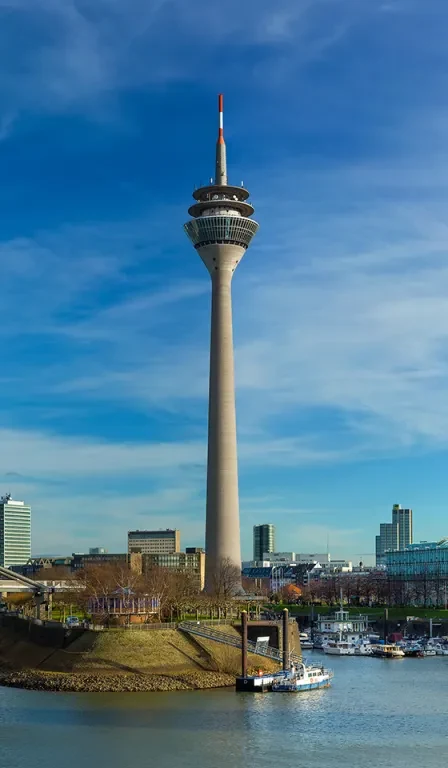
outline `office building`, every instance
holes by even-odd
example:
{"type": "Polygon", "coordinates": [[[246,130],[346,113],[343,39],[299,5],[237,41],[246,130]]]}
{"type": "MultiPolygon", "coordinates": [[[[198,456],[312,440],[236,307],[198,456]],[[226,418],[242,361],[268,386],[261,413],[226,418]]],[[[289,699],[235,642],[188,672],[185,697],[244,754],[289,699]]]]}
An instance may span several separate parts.
{"type": "Polygon", "coordinates": [[[412,544],[400,550],[386,552],[384,557],[388,575],[392,577],[397,577],[410,581],[423,578],[430,580],[448,579],[448,537],[436,542],[423,542],[412,544]]]}
{"type": "Polygon", "coordinates": [[[263,552],[263,562],[274,564],[277,563],[291,563],[295,562],[296,556],[294,552],[273,552],[263,552]]]}
{"type": "Polygon", "coordinates": [[[206,556],[203,548],[186,548],[186,552],[177,552],[166,554],[142,554],[142,564],[143,574],[152,568],[165,568],[176,571],[183,572],[190,574],[195,578],[198,590],[203,590],[205,585],[206,556]]]}
{"type": "Polygon", "coordinates": [[[331,557],[330,553],[326,552],[327,553],[296,553],[296,563],[319,563],[322,565],[329,564],[331,561],[331,557]]]}
{"type": "Polygon", "coordinates": [[[253,532],[253,560],[257,562],[263,561],[264,555],[275,551],[275,527],[271,524],[254,525],[253,532]]]}
{"type": "Polygon", "coordinates": [[[77,571],[90,566],[105,566],[110,565],[114,566],[127,567],[136,572],[142,573],[142,553],[133,551],[129,553],[93,553],[85,554],[73,553],[71,560],[71,570],[77,571]]]}
{"type": "Polygon", "coordinates": [[[94,548],[89,548],[89,554],[93,555],[108,554],[108,550],[102,547],[92,547],[94,548]]]}
{"type": "Polygon", "coordinates": [[[404,509],[398,504],[394,504],[392,511],[392,522],[398,525],[398,549],[401,550],[413,543],[413,528],[412,509],[404,509]]]}
{"type": "Polygon", "coordinates": [[[385,562],[385,553],[389,550],[399,550],[403,549],[413,542],[413,521],[411,509],[404,509],[398,504],[394,504],[392,510],[392,523],[380,523],[380,534],[376,538],[375,543],[376,565],[384,566],[385,562]]]}
{"type": "Polygon", "coordinates": [[[146,530],[142,531],[138,530],[128,532],[128,552],[140,552],[143,554],[170,554],[180,551],[180,531],[176,529],[167,529],[163,530],[146,530]]]}
{"type": "Polygon", "coordinates": [[[241,568],[241,559],[237,451],[231,287],[233,275],[258,228],[258,224],[250,218],[255,210],[248,201],[249,193],[243,186],[233,186],[228,184],[226,154],[223,131],[223,96],[219,95],[219,124],[217,145],[215,178],[208,185],[195,190],[193,196],[196,202],[189,208],[190,219],[185,225],[185,231],[210,274],[212,289],[209,394],[206,523],[206,591],[213,591],[216,576],[221,563],[227,559],[241,568]]]}
{"type": "Polygon", "coordinates": [[[7,568],[13,565],[25,565],[31,556],[31,507],[26,505],[23,501],[17,501],[12,499],[9,493],[0,498],[0,566],[7,568]]]}
{"type": "Polygon", "coordinates": [[[398,550],[399,534],[398,523],[382,523],[380,526],[380,535],[376,537],[376,559],[377,565],[384,564],[384,555],[387,550],[398,550]]]}

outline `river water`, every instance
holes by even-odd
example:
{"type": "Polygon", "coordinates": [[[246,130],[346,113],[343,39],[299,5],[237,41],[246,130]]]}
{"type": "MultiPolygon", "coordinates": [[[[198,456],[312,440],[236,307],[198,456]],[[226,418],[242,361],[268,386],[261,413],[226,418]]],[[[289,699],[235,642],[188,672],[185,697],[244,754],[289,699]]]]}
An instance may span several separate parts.
{"type": "Polygon", "coordinates": [[[119,694],[55,694],[0,688],[0,764],[1,768],[142,768],[300,768],[440,768],[448,762],[448,657],[394,660],[322,657],[333,667],[335,674],[332,688],[301,694],[237,694],[231,690],[194,692],[119,694]]]}

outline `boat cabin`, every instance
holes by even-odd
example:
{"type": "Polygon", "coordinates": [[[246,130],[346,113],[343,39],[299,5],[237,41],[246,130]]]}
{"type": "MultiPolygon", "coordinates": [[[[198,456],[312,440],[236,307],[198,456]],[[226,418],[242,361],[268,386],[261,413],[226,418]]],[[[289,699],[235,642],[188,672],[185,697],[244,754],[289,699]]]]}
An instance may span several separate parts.
{"type": "Polygon", "coordinates": [[[349,643],[355,643],[369,634],[369,616],[360,614],[358,615],[350,615],[349,612],[341,608],[333,614],[323,615],[318,614],[316,631],[323,644],[337,640],[343,640],[349,643]]]}

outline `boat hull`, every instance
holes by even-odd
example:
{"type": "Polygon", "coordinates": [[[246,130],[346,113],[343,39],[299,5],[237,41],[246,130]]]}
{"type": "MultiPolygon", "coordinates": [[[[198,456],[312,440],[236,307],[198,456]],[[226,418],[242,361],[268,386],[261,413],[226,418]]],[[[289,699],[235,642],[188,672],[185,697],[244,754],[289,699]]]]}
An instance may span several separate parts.
{"type": "Polygon", "coordinates": [[[324,653],[328,655],[341,656],[351,656],[355,655],[355,653],[354,649],[342,649],[338,648],[324,647],[324,653]]]}
{"type": "Polygon", "coordinates": [[[330,686],[330,680],[329,679],[316,682],[307,682],[299,683],[301,682],[281,683],[275,684],[272,688],[272,692],[301,692],[324,688],[330,686]]]}

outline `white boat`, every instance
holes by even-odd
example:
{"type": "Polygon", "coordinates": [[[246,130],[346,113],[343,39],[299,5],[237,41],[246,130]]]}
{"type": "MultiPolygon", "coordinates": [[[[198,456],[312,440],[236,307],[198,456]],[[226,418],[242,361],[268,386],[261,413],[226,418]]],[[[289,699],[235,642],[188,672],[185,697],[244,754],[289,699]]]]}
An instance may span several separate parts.
{"type": "Polygon", "coordinates": [[[333,676],[332,672],[322,666],[316,665],[307,666],[302,663],[280,676],[276,674],[272,687],[272,692],[302,692],[330,686],[330,681],[333,676]]]}
{"type": "Polygon", "coordinates": [[[325,654],[342,656],[355,655],[355,646],[352,644],[341,640],[335,641],[336,640],[331,640],[323,646],[323,650],[325,654]]]}
{"type": "Polygon", "coordinates": [[[300,644],[302,649],[312,649],[313,647],[313,643],[310,638],[309,634],[306,632],[300,632],[300,644]]]}
{"type": "Polygon", "coordinates": [[[365,643],[361,642],[361,643],[355,645],[354,651],[355,655],[362,656],[371,656],[372,654],[372,645],[369,643],[365,643]]]}
{"type": "Polygon", "coordinates": [[[301,640],[300,643],[302,649],[311,649],[315,646],[313,646],[313,642],[308,639],[303,639],[305,640],[301,640]]]}
{"type": "Polygon", "coordinates": [[[448,655],[448,646],[445,646],[439,643],[433,646],[434,650],[436,651],[436,655],[448,655]]]}
{"type": "Polygon", "coordinates": [[[424,656],[436,656],[436,649],[434,648],[428,647],[423,649],[424,656]]]}

